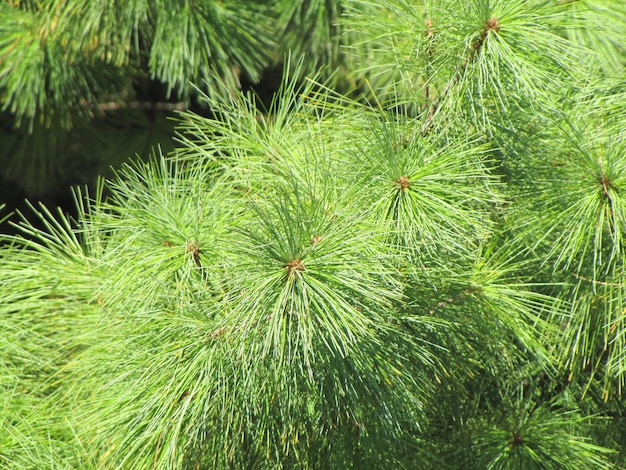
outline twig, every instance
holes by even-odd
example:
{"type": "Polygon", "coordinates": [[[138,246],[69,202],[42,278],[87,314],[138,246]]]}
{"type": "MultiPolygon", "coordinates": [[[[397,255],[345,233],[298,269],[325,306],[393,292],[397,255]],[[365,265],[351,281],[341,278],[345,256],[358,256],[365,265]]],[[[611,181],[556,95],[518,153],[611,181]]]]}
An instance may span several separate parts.
{"type": "Polygon", "coordinates": [[[140,101],[122,102],[110,101],[110,102],[87,104],[90,109],[101,111],[113,111],[119,109],[135,109],[158,110],[166,110],[170,111],[177,110],[184,110],[188,108],[188,103],[183,101],[171,103],[167,102],[158,102],[140,101]]]}
{"type": "Polygon", "coordinates": [[[618,283],[612,283],[600,281],[595,280],[587,278],[581,275],[575,273],[571,273],[572,275],[578,279],[593,283],[594,284],[617,287],[624,287],[624,284],[618,283]]]}

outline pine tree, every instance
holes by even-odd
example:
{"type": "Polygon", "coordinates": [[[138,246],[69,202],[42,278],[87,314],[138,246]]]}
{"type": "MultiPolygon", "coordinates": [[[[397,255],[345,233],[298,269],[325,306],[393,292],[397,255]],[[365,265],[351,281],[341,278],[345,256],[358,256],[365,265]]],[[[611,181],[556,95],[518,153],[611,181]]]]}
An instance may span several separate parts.
{"type": "MultiPolygon", "coordinates": [[[[97,174],[107,173],[110,165],[119,166],[130,154],[146,154],[156,141],[166,150],[174,147],[172,112],[192,107],[203,112],[197,101],[197,90],[210,94],[220,90],[230,92],[241,88],[242,84],[257,83],[266,69],[278,63],[288,49],[308,55],[307,70],[315,70],[325,64],[332,68],[339,63],[339,34],[334,24],[339,12],[339,1],[315,2],[274,0],[225,2],[218,0],[185,1],[155,0],[133,0],[122,2],[47,0],[27,1],[5,0],[0,3],[0,127],[2,169],[0,176],[5,184],[36,199],[56,196],[70,184],[91,183],[97,174]],[[305,37],[299,33],[302,27],[309,31],[305,37]]],[[[8,189],[3,197],[12,195],[8,189]]]]}
{"type": "MultiPolygon", "coordinates": [[[[376,468],[540,469],[623,468],[626,464],[623,387],[626,376],[625,255],[626,212],[621,203],[626,176],[623,37],[626,33],[626,8],[618,1],[470,0],[386,0],[374,3],[355,1],[310,3],[321,12],[345,12],[337,26],[351,41],[343,63],[363,66],[352,76],[368,79],[361,93],[341,94],[319,76],[301,80],[317,58],[287,63],[280,89],[267,108],[252,93],[234,92],[231,83],[213,79],[210,90],[194,89],[210,116],[184,111],[177,116],[178,147],[169,153],[156,149],[149,161],[126,164],[96,188],[75,191],[77,219],[38,205],[21,218],[21,235],[4,237],[0,250],[1,408],[0,462],[7,468],[376,468]]],[[[310,12],[284,7],[284,18],[310,12]]],[[[187,77],[189,72],[171,64],[173,76],[187,77]]]]}

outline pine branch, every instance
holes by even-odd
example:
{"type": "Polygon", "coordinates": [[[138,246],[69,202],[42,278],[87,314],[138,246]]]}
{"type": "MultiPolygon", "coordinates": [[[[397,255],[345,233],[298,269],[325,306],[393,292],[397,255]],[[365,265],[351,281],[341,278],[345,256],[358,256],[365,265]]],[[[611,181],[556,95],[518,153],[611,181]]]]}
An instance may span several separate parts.
{"type": "Polygon", "coordinates": [[[86,104],[89,109],[103,112],[108,111],[114,111],[128,109],[161,110],[172,111],[176,110],[181,111],[187,110],[189,105],[188,101],[170,102],[137,101],[128,101],[124,102],[116,101],[111,101],[107,102],[103,102],[92,104],[87,102],[86,104]]]}

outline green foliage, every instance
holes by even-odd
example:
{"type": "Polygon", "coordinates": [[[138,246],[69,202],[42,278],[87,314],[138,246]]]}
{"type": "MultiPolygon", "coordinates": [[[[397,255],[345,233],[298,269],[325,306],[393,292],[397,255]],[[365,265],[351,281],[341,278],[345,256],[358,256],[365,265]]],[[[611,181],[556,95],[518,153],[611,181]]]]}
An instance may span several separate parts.
{"type": "MultiPolygon", "coordinates": [[[[346,468],[604,469],[625,467],[623,386],[626,378],[625,249],[624,85],[619,80],[626,58],[614,34],[626,31],[622,8],[613,1],[447,0],[388,0],[372,3],[356,1],[283,4],[278,31],[306,21],[306,36],[332,45],[319,55],[286,64],[283,83],[267,108],[252,94],[232,90],[239,72],[255,75],[268,58],[251,28],[271,28],[250,10],[222,2],[131,3],[123,16],[111,17],[105,5],[79,6],[70,2],[12,2],[3,6],[10,20],[1,35],[37,27],[63,37],[63,20],[51,6],[61,5],[90,27],[76,37],[75,57],[87,57],[86,46],[101,52],[90,58],[128,68],[144,62],[166,85],[166,93],[191,94],[210,114],[179,113],[176,150],[154,152],[149,161],[126,164],[92,191],[75,191],[76,219],[37,205],[18,225],[22,235],[3,235],[0,251],[0,425],[0,463],[7,468],[346,468]],[[351,49],[345,63],[361,63],[369,84],[367,94],[345,96],[318,78],[298,80],[314,64],[336,58],[335,27],[347,32],[351,49]],[[147,43],[120,53],[139,31],[147,43]],[[111,36],[95,27],[100,22],[115,22],[111,36]],[[207,50],[215,51],[218,65],[209,72],[207,50]],[[344,10],[340,25],[330,20],[344,10]]],[[[36,101],[49,92],[35,87],[25,100],[14,76],[0,72],[0,87],[24,119],[47,111],[36,101]]]]}
{"type": "Polygon", "coordinates": [[[172,129],[161,123],[174,110],[185,109],[195,104],[198,89],[211,95],[234,92],[245,83],[257,83],[267,68],[293,49],[295,54],[308,52],[310,69],[339,63],[339,32],[334,25],[340,11],[339,2],[281,2],[277,0],[224,2],[220,0],[183,1],[158,0],[106,1],[77,1],[55,0],[26,2],[3,0],[0,4],[0,83],[1,139],[10,143],[0,148],[0,157],[9,164],[3,167],[2,178],[37,197],[53,194],[58,186],[66,187],[69,182],[91,182],[96,176],[88,167],[106,168],[119,162],[120,151],[101,144],[94,149],[91,145],[94,139],[105,138],[108,131],[132,128],[133,132],[123,138],[127,156],[138,152],[146,156],[150,147],[143,142],[146,138],[170,148],[172,129]],[[67,166],[78,167],[74,172],[65,172],[67,166]],[[89,130],[93,127],[100,129],[95,137],[89,130]],[[309,32],[303,36],[300,31],[302,27],[309,32]]]}

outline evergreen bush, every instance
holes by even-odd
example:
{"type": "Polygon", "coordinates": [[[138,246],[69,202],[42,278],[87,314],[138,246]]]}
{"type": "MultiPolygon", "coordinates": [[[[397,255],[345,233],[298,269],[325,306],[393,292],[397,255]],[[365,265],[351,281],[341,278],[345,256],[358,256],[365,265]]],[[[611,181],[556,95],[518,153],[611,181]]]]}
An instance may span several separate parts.
{"type": "MultiPolygon", "coordinates": [[[[362,65],[354,74],[367,79],[361,93],[342,94],[321,78],[299,79],[317,58],[288,63],[280,89],[267,108],[251,93],[234,92],[230,82],[193,74],[175,61],[195,66],[183,45],[199,40],[197,54],[208,49],[190,28],[186,41],[161,43],[180,54],[155,56],[171,87],[190,92],[185,77],[201,80],[193,92],[210,114],[179,113],[177,148],[164,154],[158,147],[148,161],[125,164],[95,188],[75,190],[76,219],[34,203],[18,224],[21,235],[3,235],[0,250],[0,464],[6,468],[334,468],[585,469],[626,467],[626,424],[622,389],[626,378],[625,233],[626,146],[623,37],[626,33],[626,6],[612,0],[385,0],[378,2],[309,2],[320,11],[344,12],[337,27],[351,38],[345,63],[362,65]]],[[[102,42],[86,36],[80,48],[125,44],[140,19],[155,13],[177,16],[196,1],[177,9],[138,1],[114,19],[95,1],[92,12],[115,24],[102,42]]],[[[25,119],[43,93],[0,68],[0,86],[17,116],[25,119]]],[[[38,20],[53,26],[54,12],[46,2],[9,2],[0,9],[23,28],[21,7],[49,12],[38,20]]],[[[285,17],[311,17],[282,5],[285,17]]],[[[105,48],[100,58],[127,60],[105,48]]],[[[65,117],[52,113],[48,118],[61,126],[65,117]]],[[[82,98],[87,90],[58,91],[82,98]]],[[[0,52],[11,47],[0,33],[0,52]]],[[[192,22],[201,33],[208,25],[192,22]]]]}

